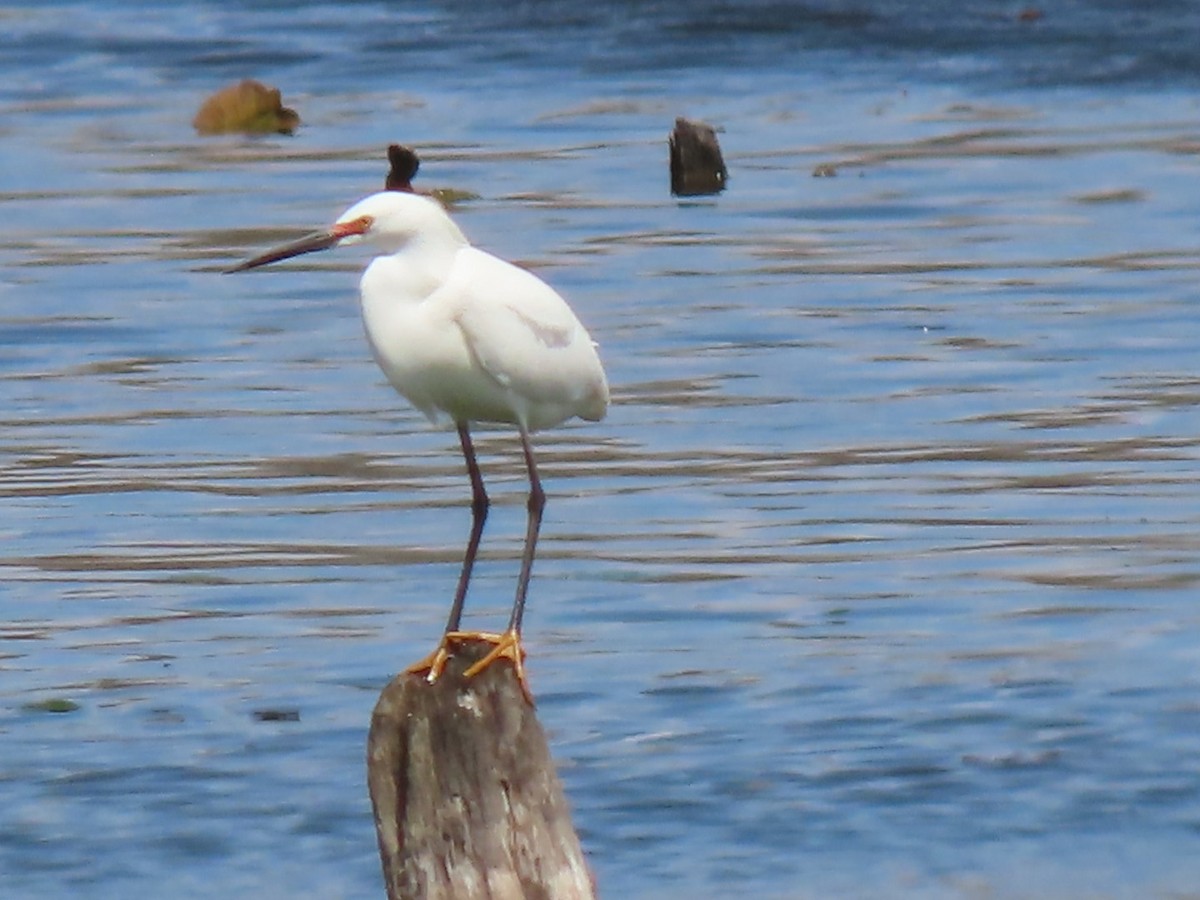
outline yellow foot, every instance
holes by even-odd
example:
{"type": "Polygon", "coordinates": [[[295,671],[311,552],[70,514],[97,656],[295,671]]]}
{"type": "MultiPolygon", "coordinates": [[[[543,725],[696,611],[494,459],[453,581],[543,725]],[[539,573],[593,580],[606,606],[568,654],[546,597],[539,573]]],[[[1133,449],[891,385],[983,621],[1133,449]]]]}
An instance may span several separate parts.
{"type": "Polygon", "coordinates": [[[497,645],[502,642],[503,636],[497,633],[477,632],[445,632],[437,648],[428,656],[404,671],[409,674],[426,675],[426,681],[430,684],[435,683],[441,675],[451,655],[454,645],[469,640],[478,640],[497,645]]]}
{"type": "Polygon", "coordinates": [[[525,652],[521,642],[519,633],[513,630],[509,630],[500,635],[487,635],[485,639],[496,644],[489,653],[465,671],[464,678],[471,678],[477,675],[500,658],[505,658],[511,661],[523,694],[531,706],[535,704],[525,676],[524,665],[525,652]]]}

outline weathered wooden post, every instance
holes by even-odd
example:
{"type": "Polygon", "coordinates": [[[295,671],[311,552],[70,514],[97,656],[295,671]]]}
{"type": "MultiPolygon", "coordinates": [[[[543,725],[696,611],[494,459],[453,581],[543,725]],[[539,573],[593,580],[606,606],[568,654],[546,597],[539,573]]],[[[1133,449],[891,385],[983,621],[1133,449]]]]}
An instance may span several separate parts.
{"type": "Polygon", "coordinates": [[[462,673],[491,648],[482,641],[458,644],[441,677],[432,686],[420,675],[401,673],[384,688],[374,710],[368,742],[368,779],[388,900],[595,900],[594,888],[541,727],[509,664],[496,663],[468,681],[462,673]]]}

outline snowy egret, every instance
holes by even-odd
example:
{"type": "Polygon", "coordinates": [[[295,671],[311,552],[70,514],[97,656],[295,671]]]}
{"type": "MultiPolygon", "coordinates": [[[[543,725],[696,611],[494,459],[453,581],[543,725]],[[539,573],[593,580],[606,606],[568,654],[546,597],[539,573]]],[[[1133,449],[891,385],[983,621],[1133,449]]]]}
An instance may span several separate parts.
{"type": "Polygon", "coordinates": [[[329,228],[268,251],[227,270],[237,272],[339,245],[365,242],[381,253],[365,269],[360,285],[362,318],[373,355],[393,387],[434,423],[444,413],[456,426],[472,489],[472,526],[446,628],[436,651],[409,670],[437,680],[457,642],[482,639],[495,646],[465,673],[470,678],[501,657],[511,660],[527,697],[520,635],[529,581],[545,501],[529,435],[577,416],[594,422],[606,415],[609,389],[593,340],[562,297],[535,275],[471,245],[439,203],[416,194],[386,191],[366,197],[348,209],[329,228]],[[463,607],[489,504],[469,431],[472,423],[503,423],[517,427],[530,484],[525,542],[515,598],[507,627],[503,633],[461,631],[463,607]]]}

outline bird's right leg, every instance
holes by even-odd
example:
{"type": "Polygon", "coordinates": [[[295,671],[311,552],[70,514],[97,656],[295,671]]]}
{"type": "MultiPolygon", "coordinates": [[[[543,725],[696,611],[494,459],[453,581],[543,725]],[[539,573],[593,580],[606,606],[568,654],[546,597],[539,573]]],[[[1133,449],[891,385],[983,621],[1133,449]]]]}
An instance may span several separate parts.
{"type": "Polygon", "coordinates": [[[449,634],[459,630],[463,608],[470,578],[480,543],[489,508],[489,499],[483,482],[467,424],[458,424],[458,433],[472,489],[472,527],[460,574],[455,596],[447,622],[445,633],[449,634]]]}
{"type": "Polygon", "coordinates": [[[460,631],[461,618],[472,571],[480,543],[489,508],[489,501],[478,464],[468,427],[465,423],[459,423],[457,429],[472,489],[472,527],[455,594],[443,636],[436,650],[420,662],[410,667],[407,671],[414,674],[427,674],[428,683],[434,683],[440,675],[449,657],[451,648],[454,643],[468,637],[491,641],[499,638],[490,634],[460,631]]]}
{"type": "Polygon", "coordinates": [[[507,629],[501,635],[484,635],[479,637],[494,645],[490,652],[472,665],[464,673],[464,678],[472,678],[500,658],[507,658],[512,662],[518,681],[527,701],[533,706],[534,700],[524,673],[524,653],[520,633],[536,546],[545,504],[545,494],[541,484],[527,430],[523,426],[519,432],[530,484],[530,491],[527,504],[527,532],[515,600],[507,629]]]}

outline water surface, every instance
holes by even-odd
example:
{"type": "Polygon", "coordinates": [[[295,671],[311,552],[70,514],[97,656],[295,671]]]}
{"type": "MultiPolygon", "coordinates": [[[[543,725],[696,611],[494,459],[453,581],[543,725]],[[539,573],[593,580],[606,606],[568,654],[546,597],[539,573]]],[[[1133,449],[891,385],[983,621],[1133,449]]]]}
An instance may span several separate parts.
{"type": "MultiPolygon", "coordinates": [[[[475,192],[454,214],[475,243],[532,268],[566,294],[601,345],[615,397],[606,422],[560,428],[537,439],[549,501],[527,623],[531,678],[603,897],[1180,897],[1195,891],[1200,802],[1198,409],[1196,271],[1200,264],[1196,74],[1191,5],[1076,3],[1029,22],[993,4],[497,4],[145,3],[13,5],[0,13],[12,41],[0,64],[0,264],[0,874],[12,896],[373,897],[382,893],[362,760],[370,710],[382,685],[437,640],[469,525],[468,492],[453,433],[432,430],[384,384],[363,343],[354,293],[363,258],[349,249],[230,279],[217,272],[250,252],[323,223],[383,182],[386,144],[411,143],[424,160],[418,183],[475,192]],[[188,123],[208,92],[248,75],[279,85],[305,121],[295,137],[197,139],[188,123]],[[667,193],[665,136],[677,114],[718,123],[732,181],[720,198],[675,201],[667,193]]],[[[506,615],[523,533],[523,474],[512,435],[496,430],[478,440],[495,505],[472,595],[472,623],[493,627],[506,615]]]]}

